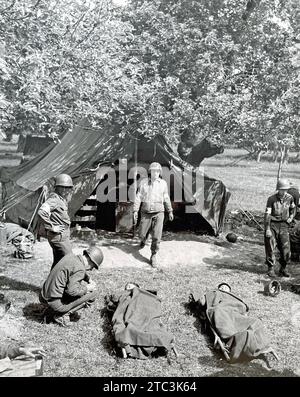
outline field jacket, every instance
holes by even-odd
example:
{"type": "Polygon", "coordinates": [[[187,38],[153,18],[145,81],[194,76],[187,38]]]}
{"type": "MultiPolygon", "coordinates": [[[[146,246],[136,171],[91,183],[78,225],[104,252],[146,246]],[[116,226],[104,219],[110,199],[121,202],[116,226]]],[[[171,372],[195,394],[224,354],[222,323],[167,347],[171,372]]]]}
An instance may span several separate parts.
{"type": "Polygon", "coordinates": [[[133,210],[134,212],[138,212],[140,207],[142,212],[150,213],[163,212],[166,210],[168,212],[172,212],[172,207],[168,191],[168,187],[166,181],[160,178],[159,178],[152,182],[150,178],[145,178],[141,181],[135,200],[133,210]]]}

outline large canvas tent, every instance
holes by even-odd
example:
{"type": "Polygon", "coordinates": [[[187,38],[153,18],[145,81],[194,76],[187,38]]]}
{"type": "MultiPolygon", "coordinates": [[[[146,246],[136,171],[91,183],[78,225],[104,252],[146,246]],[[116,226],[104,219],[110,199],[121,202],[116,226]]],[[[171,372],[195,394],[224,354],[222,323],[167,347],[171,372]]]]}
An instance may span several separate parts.
{"type": "MultiPolygon", "coordinates": [[[[120,159],[126,159],[129,165],[143,165],[147,167],[152,161],[160,162],[165,170],[171,167],[174,172],[173,184],[178,183],[183,171],[193,176],[193,170],[179,158],[162,136],[158,136],[151,140],[143,138],[126,137],[126,138],[81,126],[77,126],[63,137],[62,141],[54,146],[51,145],[31,161],[12,168],[2,168],[0,174],[0,180],[2,184],[2,199],[1,212],[5,211],[7,220],[17,223],[30,221],[35,210],[44,185],[51,186],[54,177],[61,173],[66,173],[72,176],[74,183],[74,192],[70,206],[70,212],[71,218],[78,211],[85,201],[101,182],[101,169],[108,166],[117,167],[120,159]]],[[[192,206],[194,210],[194,216],[198,217],[199,221],[205,224],[208,231],[216,235],[221,231],[226,207],[230,194],[222,182],[211,178],[203,174],[203,185],[199,191],[193,191],[193,186],[184,189],[182,202],[175,205],[175,216],[177,208],[179,212],[187,205],[192,206]],[[203,200],[197,201],[197,198],[202,194],[203,200]]]]}

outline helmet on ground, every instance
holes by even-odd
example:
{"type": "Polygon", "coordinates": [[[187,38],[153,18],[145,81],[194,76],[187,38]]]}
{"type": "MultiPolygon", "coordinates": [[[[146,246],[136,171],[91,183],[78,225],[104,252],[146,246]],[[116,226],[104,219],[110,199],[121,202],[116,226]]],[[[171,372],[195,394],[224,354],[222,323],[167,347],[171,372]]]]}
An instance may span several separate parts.
{"type": "Polygon", "coordinates": [[[277,183],[277,190],[281,190],[280,189],[284,190],[288,190],[290,188],[290,184],[288,180],[284,178],[280,179],[279,179],[277,183]]]}
{"type": "Polygon", "coordinates": [[[230,292],[231,290],[231,289],[230,285],[225,282],[223,282],[218,285],[218,289],[221,290],[226,291],[228,288],[230,292]]]}
{"type": "Polygon", "coordinates": [[[59,174],[55,179],[55,187],[58,186],[65,187],[69,187],[69,188],[73,187],[73,182],[71,177],[67,174],[59,174]]]}
{"type": "Polygon", "coordinates": [[[97,269],[98,269],[102,262],[104,257],[103,258],[103,253],[101,249],[97,247],[94,246],[89,248],[88,249],[83,251],[84,254],[87,255],[94,264],[97,269]]]}
{"type": "Polygon", "coordinates": [[[276,280],[273,280],[265,284],[264,290],[265,294],[266,295],[274,297],[278,295],[279,294],[281,290],[281,286],[280,282],[276,280]]]}
{"type": "Polygon", "coordinates": [[[160,164],[158,162],[154,162],[152,163],[151,163],[149,167],[149,171],[153,170],[157,170],[161,172],[162,172],[162,168],[160,164]]]}
{"type": "Polygon", "coordinates": [[[230,243],[235,243],[237,240],[237,235],[234,233],[231,232],[227,234],[226,237],[227,241],[232,242],[230,243]]]}

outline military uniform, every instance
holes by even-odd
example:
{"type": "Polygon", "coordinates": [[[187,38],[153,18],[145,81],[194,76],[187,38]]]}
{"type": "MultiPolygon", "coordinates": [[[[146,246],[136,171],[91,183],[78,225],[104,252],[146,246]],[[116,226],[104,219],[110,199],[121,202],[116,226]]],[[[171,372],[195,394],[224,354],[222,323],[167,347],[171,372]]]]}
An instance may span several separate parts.
{"type": "Polygon", "coordinates": [[[134,204],[133,211],[138,212],[141,205],[141,217],[139,233],[142,245],[144,244],[149,233],[152,232],[152,237],[151,250],[152,254],[157,254],[162,235],[165,209],[169,213],[173,211],[168,191],[168,187],[166,181],[160,178],[153,181],[149,178],[145,178],[141,181],[134,204]]]}
{"type": "Polygon", "coordinates": [[[48,199],[43,203],[38,212],[39,217],[41,218],[44,224],[48,241],[53,251],[53,261],[52,268],[66,255],[72,252],[72,249],[70,239],[70,227],[71,221],[68,212],[68,206],[66,200],[56,193],[55,192],[50,194],[48,199]],[[57,225],[63,226],[63,231],[59,233],[53,232],[53,226],[59,226],[57,225]]]}
{"type": "Polygon", "coordinates": [[[96,292],[88,292],[87,288],[83,281],[88,281],[89,279],[84,263],[84,259],[82,255],[75,255],[72,253],[63,257],[55,267],[51,271],[43,285],[40,294],[40,299],[41,303],[47,304],[50,309],[55,313],[61,315],[69,313],[73,313],[86,305],[86,302],[94,301],[96,297],[96,292]]]}
{"type": "Polygon", "coordinates": [[[287,193],[281,198],[276,193],[268,198],[266,209],[266,214],[270,216],[270,229],[273,235],[269,238],[265,236],[264,241],[265,241],[266,263],[271,270],[276,263],[275,250],[277,245],[280,255],[279,262],[281,266],[281,270],[285,269],[290,259],[291,254],[290,250],[289,227],[287,220],[292,218],[291,212],[295,209],[295,205],[293,197],[287,193]]]}
{"type": "Polygon", "coordinates": [[[299,221],[300,219],[300,207],[299,209],[300,201],[300,194],[298,189],[294,187],[292,187],[286,192],[288,193],[293,197],[297,212],[296,211],[295,219],[299,221]]]}

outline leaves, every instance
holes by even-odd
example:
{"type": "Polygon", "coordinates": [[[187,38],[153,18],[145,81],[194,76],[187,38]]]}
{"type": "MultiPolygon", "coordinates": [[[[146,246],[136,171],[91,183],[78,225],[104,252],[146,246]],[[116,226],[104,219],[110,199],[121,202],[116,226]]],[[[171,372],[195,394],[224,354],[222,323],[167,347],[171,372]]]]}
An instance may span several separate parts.
{"type": "Polygon", "coordinates": [[[299,46],[295,40],[299,34],[297,0],[274,3],[270,0],[244,3],[237,0],[194,0],[132,0],[125,6],[106,0],[96,2],[77,0],[39,2],[31,0],[23,4],[14,1],[8,8],[5,0],[0,0],[0,9],[6,9],[0,16],[0,80],[1,94],[0,118],[3,130],[26,131],[62,133],[82,118],[86,118],[96,127],[108,122],[114,126],[113,131],[125,135],[129,132],[149,136],[164,134],[170,142],[178,142],[183,131],[190,130],[196,142],[202,137],[209,135],[226,143],[238,143],[251,149],[272,139],[293,144],[299,140],[299,46]]]}

